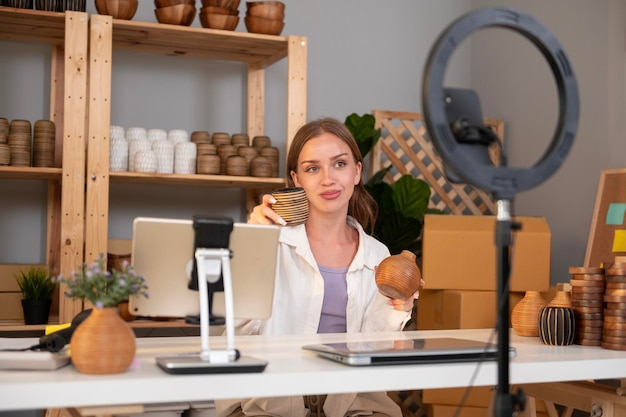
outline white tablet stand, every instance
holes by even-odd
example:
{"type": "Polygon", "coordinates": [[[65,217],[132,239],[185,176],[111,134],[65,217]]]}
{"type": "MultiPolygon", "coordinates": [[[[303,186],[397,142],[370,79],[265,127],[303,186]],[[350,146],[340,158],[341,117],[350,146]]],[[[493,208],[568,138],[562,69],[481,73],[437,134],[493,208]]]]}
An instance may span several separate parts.
{"type": "Polygon", "coordinates": [[[157,364],[167,372],[178,374],[223,373],[262,372],[267,365],[266,361],[240,355],[235,346],[234,309],[230,260],[231,251],[227,249],[207,248],[198,248],[194,251],[197,265],[199,298],[200,304],[200,326],[201,348],[200,354],[184,355],[157,358],[157,364]],[[209,339],[209,302],[208,283],[217,283],[221,278],[223,279],[225,306],[226,349],[210,350],[209,339]]]}

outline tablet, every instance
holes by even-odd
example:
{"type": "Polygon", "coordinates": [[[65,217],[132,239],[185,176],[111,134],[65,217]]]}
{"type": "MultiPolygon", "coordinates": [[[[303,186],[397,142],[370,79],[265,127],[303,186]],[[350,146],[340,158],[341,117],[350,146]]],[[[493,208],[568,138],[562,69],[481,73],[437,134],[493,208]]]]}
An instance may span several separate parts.
{"type": "MultiPolygon", "coordinates": [[[[193,265],[194,249],[194,232],[192,220],[139,217],[133,221],[132,254],[132,265],[137,273],[144,275],[150,298],[132,297],[129,301],[130,311],[134,316],[183,318],[189,316],[199,316],[199,292],[187,289],[193,265]]],[[[235,223],[230,238],[232,282],[233,286],[234,316],[241,319],[266,319],[271,316],[280,227],[273,225],[257,225],[241,223],[235,223]]],[[[213,315],[224,316],[225,310],[223,292],[214,293],[212,308],[213,315]]]]}

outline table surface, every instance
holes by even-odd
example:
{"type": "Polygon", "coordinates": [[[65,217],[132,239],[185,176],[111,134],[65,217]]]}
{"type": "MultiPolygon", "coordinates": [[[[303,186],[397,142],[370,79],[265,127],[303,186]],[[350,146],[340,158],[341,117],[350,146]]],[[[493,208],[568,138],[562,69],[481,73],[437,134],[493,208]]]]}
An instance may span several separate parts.
{"type": "MultiPolygon", "coordinates": [[[[200,401],[232,398],[282,396],[309,394],[401,390],[497,385],[497,362],[473,363],[401,365],[360,367],[354,367],[332,362],[302,350],[301,346],[308,343],[443,337],[454,337],[485,341],[491,337],[492,329],[454,330],[348,334],[267,336],[237,336],[236,346],[242,354],[266,360],[270,363],[263,373],[183,375],[169,375],[155,365],[154,357],[200,351],[199,337],[137,338],[137,355],[131,368],[125,373],[113,375],[88,375],[79,373],[71,366],[52,371],[0,371],[0,410],[9,410],[132,404],[153,404],[200,401]]],[[[622,378],[626,377],[626,352],[578,345],[564,346],[547,346],[535,337],[520,337],[511,333],[511,345],[517,349],[517,356],[510,361],[510,384],[527,384],[548,382],[622,378]]],[[[0,339],[0,348],[32,346],[37,339],[0,339]]],[[[210,341],[213,348],[224,347],[224,337],[212,337],[210,341]]]]}

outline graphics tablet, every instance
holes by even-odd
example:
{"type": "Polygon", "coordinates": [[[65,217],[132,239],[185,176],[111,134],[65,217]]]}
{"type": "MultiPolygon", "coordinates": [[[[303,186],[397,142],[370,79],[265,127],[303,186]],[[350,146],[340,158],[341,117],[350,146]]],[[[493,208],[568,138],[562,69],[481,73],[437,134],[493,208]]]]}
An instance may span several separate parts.
{"type": "MultiPolygon", "coordinates": [[[[492,361],[497,360],[497,345],[477,341],[455,338],[421,338],[419,339],[402,339],[379,341],[363,341],[344,343],[335,343],[313,344],[302,346],[304,350],[311,351],[324,358],[348,365],[360,366],[377,365],[448,363],[483,361],[492,361]]],[[[510,357],[515,356],[515,350],[510,347],[510,357]]]]}

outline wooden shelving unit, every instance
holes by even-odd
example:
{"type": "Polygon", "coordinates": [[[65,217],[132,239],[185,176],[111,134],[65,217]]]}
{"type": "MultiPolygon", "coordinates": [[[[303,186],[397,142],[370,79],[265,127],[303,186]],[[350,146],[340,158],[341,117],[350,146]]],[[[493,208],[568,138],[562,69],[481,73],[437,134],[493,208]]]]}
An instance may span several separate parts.
{"type": "MultiPolygon", "coordinates": [[[[58,13],[0,7],[0,38],[13,41],[42,42],[51,45],[51,68],[50,117],[57,127],[55,168],[24,168],[0,167],[0,180],[39,180],[48,182],[47,264],[54,273],[69,274],[84,262],[90,262],[107,249],[109,183],[176,185],[246,189],[250,205],[257,193],[285,185],[285,179],[203,175],[167,175],[109,172],[109,136],[111,97],[112,52],[114,48],[164,55],[186,56],[246,63],[247,69],[247,132],[251,137],[263,134],[265,129],[265,68],[287,58],[287,146],[297,130],[306,120],[307,41],[305,37],[295,36],[280,37],[113,19],[109,16],[72,12],[58,13]]],[[[68,322],[85,307],[80,301],[69,301],[60,296],[58,322],[68,322]]],[[[18,323],[0,321],[0,328],[22,329],[18,323]]]]}
{"type": "Polygon", "coordinates": [[[165,186],[176,185],[243,189],[247,191],[249,207],[260,192],[285,186],[285,178],[264,178],[211,175],[148,174],[129,172],[109,172],[109,136],[111,101],[111,82],[113,69],[112,54],[114,49],[129,50],[166,56],[193,57],[214,60],[225,60],[245,63],[247,67],[247,132],[250,137],[265,134],[265,68],[287,58],[287,124],[286,128],[287,146],[299,127],[306,122],[306,79],[307,41],[305,37],[293,36],[281,37],[143,22],[112,19],[110,16],[94,15],[90,19],[90,56],[89,127],[87,153],[87,180],[86,203],[85,257],[88,262],[97,258],[100,253],[107,253],[109,212],[109,187],[111,183],[154,184],[165,186]]]}
{"type": "MultiPolygon", "coordinates": [[[[50,119],[56,124],[56,145],[55,168],[28,168],[0,167],[0,179],[39,180],[47,182],[47,256],[46,263],[53,273],[68,274],[84,261],[83,245],[84,241],[84,183],[87,80],[87,55],[88,17],[86,13],[76,12],[54,13],[4,7],[0,7],[0,39],[21,42],[38,42],[51,45],[50,119]]],[[[78,307],[60,297],[58,315],[61,322],[71,319],[78,307]]]]}

